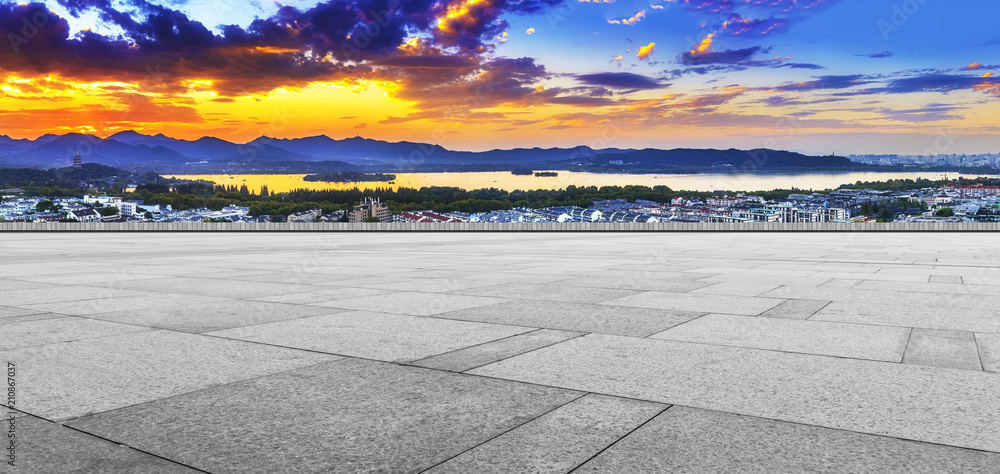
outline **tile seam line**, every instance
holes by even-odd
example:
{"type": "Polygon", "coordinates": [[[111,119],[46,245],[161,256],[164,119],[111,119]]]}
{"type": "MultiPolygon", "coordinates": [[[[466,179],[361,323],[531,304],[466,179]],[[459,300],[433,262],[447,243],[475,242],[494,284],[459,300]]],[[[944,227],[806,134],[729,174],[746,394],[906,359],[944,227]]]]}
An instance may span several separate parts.
{"type": "Polygon", "coordinates": [[[716,347],[723,347],[757,351],[778,353],[830,358],[839,359],[864,361],[878,363],[884,363],[899,364],[892,360],[867,359],[858,357],[851,357],[838,355],[810,353],[785,350],[770,349],[766,349],[754,347],[740,346],[703,342],[699,342],[671,339],[648,337],[644,338],[655,341],[662,341],[678,343],[700,345],[716,347]]]}
{"type": "Polygon", "coordinates": [[[985,368],[985,364],[983,360],[983,351],[981,350],[978,338],[978,334],[976,332],[972,332],[974,342],[976,345],[977,357],[978,355],[980,366],[980,371],[987,372],[985,368]]]}
{"type": "Polygon", "coordinates": [[[95,438],[112,444],[118,447],[123,446],[131,450],[138,452],[169,462],[169,463],[185,467],[195,471],[210,474],[210,471],[206,471],[184,463],[132,446],[128,444],[119,442],[72,426],[66,425],[65,422],[54,421],[41,416],[19,410],[27,416],[42,420],[49,423],[71,430],[89,437],[95,438]]]}
{"type": "MultiPolygon", "coordinates": [[[[474,367],[466,369],[459,373],[465,374],[469,371],[478,369],[489,365],[507,360],[516,357],[553,346],[579,338],[592,333],[581,333],[567,339],[536,348],[520,353],[516,354],[484,364],[474,367]]],[[[472,373],[467,375],[473,375],[472,373]]]]}
{"type": "Polygon", "coordinates": [[[420,362],[442,356],[446,356],[463,350],[475,348],[490,344],[508,340],[516,337],[529,335],[541,331],[546,328],[540,328],[524,327],[528,329],[528,331],[499,338],[444,352],[419,359],[412,360],[405,363],[405,365],[415,365],[420,362]]]}
{"type": "MultiPolygon", "coordinates": [[[[425,473],[452,460],[457,458],[464,454],[472,451],[479,447],[499,438],[560,409],[580,400],[592,393],[583,391],[580,395],[566,402],[550,409],[528,420],[483,441],[427,468],[419,471],[421,473],[425,473]]],[[[582,391],[572,390],[576,392],[582,391]]]]}
{"type": "MultiPolygon", "coordinates": [[[[596,391],[591,390],[587,393],[598,395],[666,405],[673,407],[679,407],[710,411],[737,416],[746,417],[824,429],[899,440],[978,452],[1000,455],[1000,450],[994,451],[990,450],[923,440],[859,431],[838,427],[828,426],[757,415],[742,413],[714,408],[676,403],[668,401],[634,397],[596,391]]],[[[583,389],[532,382],[527,382],[522,380],[510,379],[495,376],[475,374],[469,374],[474,376],[511,382],[515,382],[573,391],[585,391],[583,389]]]]}
{"type": "Polygon", "coordinates": [[[610,449],[623,440],[657,418],[664,413],[672,408],[674,405],[670,404],[631,430],[590,457],[566,473],[570,474],[576,471],[596,458],[606,451],[610,449]]]}
{"type": "Polygon", "coordinates": [[[54,422],[59,424],[68,426],[72,423],[78,423],[88,418],[110,414],[118,411],[140,407],[151,404],[158,403],[180,397],[191,395],[229,385],[257,380],[296,370],[308,368],[324,364],[341,362],[348,357],[340,356],[342,358],[331,360],[327,360],[256,376],[232,381],[200,388],[186,392],[171,395],[155,399],[140,402],[99,412],[91,413],[54,422]]]}

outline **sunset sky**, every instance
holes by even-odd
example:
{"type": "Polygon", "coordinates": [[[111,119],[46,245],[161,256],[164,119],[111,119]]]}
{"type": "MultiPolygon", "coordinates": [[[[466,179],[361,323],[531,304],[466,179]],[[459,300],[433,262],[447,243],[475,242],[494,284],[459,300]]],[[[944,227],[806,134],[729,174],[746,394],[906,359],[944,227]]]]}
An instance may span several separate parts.
{"type": "Polygon", "coordinates": [[[1000,7],[1000,2],[989,0],[422,0],[404,1],[59,0],[22,4],[0,1],[0,134],[29,139],[47,133],[85,132],[105,136],[127,129],[188,139],[209,135],[243,143],[262,135],[289,138],[318,135],[416,141],[462,150],[543,146],[777,148],[814,153],[1000,153],[1000,7]]]}

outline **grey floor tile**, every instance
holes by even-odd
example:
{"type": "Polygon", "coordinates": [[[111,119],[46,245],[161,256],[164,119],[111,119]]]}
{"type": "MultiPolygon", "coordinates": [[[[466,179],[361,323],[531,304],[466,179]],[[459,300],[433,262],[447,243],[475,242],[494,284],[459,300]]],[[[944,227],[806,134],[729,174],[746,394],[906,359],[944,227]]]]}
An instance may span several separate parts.
{"type": "Polygon", "coordinates": [[[698,281],[692,278],[684,279],[680,278],[674,279],[652,278],[628,278],[597,276],[589,276],[587,277],[577,277],[559,281],[559,286],[617,289],[647,291],[686,292],[712,285],[712,283],[698,281]]]}
{"type": "Polygon", "coordinates": [[[735,296],[756,296],[774,289],[780,285],[763,284],[754,282],[722,282],[713,285],[691,291],[691,293],[696,294],[722,295],[735,296]]]}
{"type": "Polygon", "coordinates": [[[157,330],[4,351],[0,351],[0,360],[16,361],[19,372],[19,402],[25,411],[52,420],[59,421],[159,399],[216,385],[278,372],[330,360],[338,357],[210,337],[157,330]]]}
{"type": "Polygon", "coordinates": [[[903,363],[936,367],[972,370],[983,370],[974,333],[962,331],[946,331],[914,328],[907,344],[903,363]]]}
{"type": "Polygon", "coordinates": [[[438,317],[468,321],[474,321],[582,332],[644,337],[655,333],[705,314],[701,312],[674,311],[640,308],[546,301],[533,301],[521,300],[442,314],[438,317]]]}
{"type": "Polygon", "coordinates": [[[802,300],[788,300],[763,313],[760,316],[773,318],[806,320],[821,309],[831,303],[830,301],[802,300]]]}
{"type": "Polygon", "coordinates": [[[854,279],[831,279],[826,282],[819,285],[819,287],[830,288],[852,288],[862,282],[864,280],[854,279]]]}
{"type": "Polygon", "coordinates": [[[784,302],[784,300],[775,298],[763,298],[721,295],[708,295],[685,293],[647,292],[639,294],[621,298],[603,303],[607,305],[639,307],[670,310],[747,315],[758,315],[784,302]]]}
{"type": "Polygon", "coordinates": [[[916,328],[969,331],[995,332],[1000,331],[1000,317],[996,311],[969,310],[949,310],[937,307],[889,304],[860,304],[849,302],[834,301],[817,312],[809,319],[815,321],[831,321],[916,328]]]}
{"type": "Polygon", "coordinates": [[[13,307],[4,306],[0,306],[0,322],[7,318],[23,316],[44,313],[44,311],[34,309],[13,307]]]}
{"type": "Polygon", "coordinates": [[[461,372],[517,355],[554,344],[583,335],[579,332],[541,329],[504,338],[411,362],[416,366],[456,372],[461,372]]]}
{"type": "Polygon", "coordinates": [[[350,311],[341,313],[227,330],[209,333],[216,336],[372,359],[387,361],[408,362],[528,332],[533,328],[419,317],[384,313],[350,311]]]}
{"type": "Polygon", "coordinates": [[[528,423],[474,448],[428,471],[434,473],[507,473],[511,472],[562,473],[568,472],[664,410],[668,405],[599,395],[589,394],[528,423]]]}
{"type": "Polygon", "coordinates": [[[577,303],[598,303],[637,294],[638,291],[604,288],[580,287],[557,284],[532,284],[510,283],[473,288],[457,291],[464,295],[471,295],[532,300],[559,301],[577,303]]]}
{"type": "Polygon", "coordinates": [[[16,439],[15,466],[9,467],[6,449],[2,472],[45,473],[97,473],[120,474],[145,473],[154,474],[165,473],[194,473],[198,471],[184,466],[47,421],[31,416],[17,418],[16,427],[16,439]]]}
{"type": "Polygon", "coordinates": [[[992,372],[1000,372],[1000,334],[996,333],[977,333],[975,334],[981,361],[984,370],[992,372]]]}
{"type": "Polygon", "coordinates": [[[322,286],[315,285],[233,280],[222,278],[213,279],[209,278],[183,277],[171,277],[118,282],[112,287],[153,292],[173,293],[231,298],[247,298],[319,291],[328,289],[322,286]]]}
{"type": "Polygon", "coordinates": [[[63,317],[61,318],[51,318],[20,322],[4,325],[4,336],[0,341],[0,350],[7,350],[56,343],[96,338],[150,330],[149,328],[74,317],[63,317]]]}
{"type": "Polygon", "coordinates": [[[183,304],[173,307],[164,307],[144,309],[140,311],[123,311],[94,314],[87,317],[104,320],[188,332],[201,333],[314,316],[343,312],[348,310],[332,308],[253,301],[228,300],[223,302],[200,305],[183,304]]]}
{"type": "Polygon", "coordinates": [[[66,318],[67,316],[62,314],[48,313],[34,313],[17,316],[11,316],[0,318],[0,325],[4,325],[24,322],[45,320],[47,319],[66,318]]]}
{"type": "Polygon", "coordinates": [[[346,359],[222,386],[77,420],[71,426],[202,469],[219,473],[326,472],[420,472],[582,396],[578,392],[368,361],[346,359]]]}
{"type": "Polygon", "coordinates": [[[429,316],[464,309],[480,307],[504,302],[508,299],[464,295],[411,292],[397,292],[380,295],[336,300],[313,304],[317,306],[331,307],[363,311],[371,311],[419,316],[429,316]]]}
{"type": "Polygon", "coordinates": [[[6,291],[0,291],[0,300],[7,306],[21,307],[29,305],[36,305],[42,303],[50,303],[72,301],[77,301],[81,302],[89,300],[97,300],[107,298],[134,296],[141,296],[149,293],[129,290],[75,286],[62,286],[57,289],[33,289],[6,291]]]}
{"type": "Polygon", "coordinates": [[[907,340],[911,329],[893,327],[764,318],[715,314],[710,314],[649,337],[659,339],[759,349],[893,362],[900,362],[907,347],[907,340]]]}
{"type": "Polygon", "coordinates": [[[54,289],[59,286],[48,283],[29,280],[15,279],[0,279],[0,293],[5,292],[19,290],[48,289],[54,289]]]}
{"type": "Polygon", "coordinates": [[[305,293],[298,293],[250,298],[254,300],[278,303],[301,304],[313,304],[345,299],[379,295],[389,293],[389,291],[376,289],[364,288],[337,288],[305,293]]]}
{"type": "Polygon", "coordinates": [[[220,303],[234,303],[234,300],[216,297],[161,293],[147,293],[136,296],[116,297],[64,302],[35,304],[29,307],[41,311],[72,315],[85,316],[99,313],[118,312],[124,312],[135,313],[149,311],[169,311],[181,307],[202,307],[220,303]]]}
{"type": "Polygon", "coordinates": [[[589,473],[612,472],[754,472],[764,473],[785,472],[903,472],[926,473],[953,472],[994,472],[1000,469],[1000,454],[982,452],[811,426],[690,408],[674,406],[593,459],[575,472],[589,473]]]}
{"type": "Polygon", "coordinates": [[[930,275],[929,280],[930,283],[955,284],[963,284],[962,276],[950,275],[930,275]]]}
{"type": "Polygon", "coordinates": [[[990,451],[1000,451],[1000,439],[992,435],[1000,430],[996,394],[1000,388],[1000,378],[991,373],[940,369],[910,365],[657,340],[591,334],[475,369],[468,373],[594,392],[868,433],[990,451]]]}

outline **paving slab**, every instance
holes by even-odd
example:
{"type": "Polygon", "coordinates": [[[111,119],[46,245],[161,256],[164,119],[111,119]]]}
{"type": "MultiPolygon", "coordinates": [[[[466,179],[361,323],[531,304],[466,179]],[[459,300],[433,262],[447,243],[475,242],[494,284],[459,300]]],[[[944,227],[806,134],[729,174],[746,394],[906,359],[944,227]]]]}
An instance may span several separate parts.
{"type": "Polygon", "coordinates": [[[336,356],[298,351],[245,342],[156,330],[63,343],[0,351],[0,360],[14,361],[18,366],[19,404],[26,412],[51,420],[60,421],[198,390],[214,385],[265,375],[336,359],[336,356]]]}
{"type": "Polygon", "coordinates": [[[0,300],[7,306],[19,307],[44,303],[75,301],[97,300],[107,298],[130,296],[139,296],[149,294],[144,292],[128,290],[90,287],[82,286],[63,286],[56,289],[49,288],[41,289],[33,289],[6,291],[0,291],[0,300]]]}
{"type": "Polygon", "coordinates": [[[70,426],[210,472],[221,473],[323,472],[420,472],[533,420],[584,395],[578,392],[370,361],[348,359],[221,386],[76,420],[70,426]]]}
{"type": "Polygon", "coordinates": [[[225,300],[220,302],[205,304],[188,304],[182,303],[175,306],[166,305],[144,309],[140,311],[125,311],[91,314],[90,318],[186,332],[201,333],[299,318],[343,312],[348,310],[313,306],[237,300],[225,300]]]}
{"type": "Polygon", "coordinates": [[[278,303],[299,304],[313,304],[345,299],[379,295],[390,293],[389,291],[385,290],[366,288],[337,288],[304,293],[298,293],[270,296],[266,296],[251,298],[252,300],[278,303]]]}
{"type": "Polygon", "coordinates": [[[808,319],[816,321],[831,321],[903,327],[980,332],[1000,332],[1000,313],[994,311],[972,310],[949,310],[938,307],[888,304],[859,304],[850,302],[834,301],[820,310],[808,319]]]}
{"type": "Polygon", "coordinates": [[[969,370],[983,370],[975,335],[971,332],[959,331],[948,331],[914,328],[910,337],[902,363],[928,366],[969,370]]]}
{"type": "Polygon", "coordinates": [[[152,310],[171,310],[181,307],[204,307],[219,303],[235,303],[235,300],[217,297],[163,293],[147,293],[137,296],[114,297],[77,301],[34,304],[29,307],[41,311],[70,315],[85,316],[101,313],[116,312],[136,313],[152,310]]]}
{"type": "Polygon", "coordinates": [[[961,276],[953,275],[930,275],[929,280],[930,283],[953,284],[963,284],[963,280],[961,276]]]}
{"type": "Polygon", "coordinates": [[[18,279],[0,279],[0,292],[3,292],[19,290],[44,289],[53,289],[58,288],[58,285],[41,282],[18,279]]]}
{"type": "Polygon", "coordinates": [[[618,289],[568,286],[556,283],[538,284],[509,283],[507,284],[491,285],[456,291],[464,295],[471,295],[532,300],[539,300],[581,303],[598,303],[641,293],[637,291],[618,289]]]}
{"type": "Polygon", "coordinates": [[[154,474],[197,473],[197,470],[166,460],[32,416],[26,416],[16,419],[16,443],[15,466],[9,466],[5,461],[0,471],[16,473],[95,473],[122,474],[143,473],[154,474]]]}
{"type": "Polygon", "coordinates": [[[954,472],[997,472],[1000,468],[1000,455],[996,454],[812,426],[677,406],[673,406],[576,470],[581,473],[628,472],[749,472],[763,473],[786,472],[902,472],[925,473],[954,472]]]}
{"type": "Polygon", "coordinates": [[[287,347],[393,362],[409,362],[532,331],[534,328],[420,317],[383,313],[350,311],[335,314],[232,329],[208,333],[214,336],[272,344],[287,347]]]}
{"type": "Polygon", "coordinates": [[[881,281],[865,281],[854,287],[858,289],[869,290],[880,290],[909,292],[925,294],[929,293],[951,295],[996,295],[996,286],[934,282],[924,283],[881,281]]]}
{"type": "Polygon", "coordinates": [[[596,288],[620,289],[644,291],[687,292],[711,285],[713,283],[697,281],[693,278],[678,278],[674,279],[656,278],[628,278],[601,276],[590,276],[586,277],[577,277],[559,281],[558,285],[562,286],[596,288]]]}
{"type": "Polygon", "coordinates": [[[829,288],[852,288],[862,282],[864,280],[854,279],[838,279],[834,278],[836,279],[831,279],[824,283],[817,285],[818,287],[829,288]]]}
{"type": "Polygon", "coordinates": [[[37,321],[48,319],[65,318],[68,316],[62,314],[48,313],[34,313],[32,314],[28,314],[17,316],[11,316],[0,318],[0,326],[22,322],[37,321]]]}
{"type": "Polygon", "coordinates": [[[807,319],[832,302],[828,301],[805,300],[788,300],[763,313],[760,316],[772,318],[787,319],[795,319],[802,320],[807,319]]]}
{"type": "Polygon", "coordinates": [[[750,317],[719,314],[710,314],[651,336],[658,339],[759,349],[893,362],[900,362],[907,347],[907,341],[911,329],[894,327],[750,317]]]}
{"type": "Polygon", "coordinates": [[[526,301],[522,300],[445,313],[437,316],[443,318],[572,331],[644,337],[685,322],[704,314],[699,312],[665,310],[546,301],[526,301]]]}
{"type": "Polygon", "coordinates": [[[624,297],[603,303],[604,305],[625,306],[709,313],[721,313],[745,315],[758,315],[784,302],[784,299],[715,295],[706,295],[686,293],[646,292],[640,294],[624,297]]]}
{"type": "Polygon", "coordinates": [[[105,321],[69,317],[50,318],[25,321],[4,325],[4,336],[0,341],[0,351],[56,343],[88,339],[151,330],[145,327],[107,322],[105,321]]]}
{"type": "Polygon", "coordinates": [[[111,287],[144,291],[233,298],[247,298],[319,291],[327,288],[316,285],[242,281],[224,278],[202,278],[173,276],[163,278],[135,280],[109,283],[111,287]]]}
{"type": "Polygon", "coordinates": [[[721,282],[716,284],[691,291],[690,292],[694,294],[724,295],[739,296],[756,296],[769,291],[773,290],[780,285],[763,284],[754,282],[721,282]]]}
{"type": "Polygon", "coordinates": [[[312,304],[317,306],[341,308],[362,311],[369,311],[419,316],[430,316],[457,310],[480,307],[510,301],[502,298],[449,294],[410,292],[397,292],[386,294],[364,297],[342,299],[312,304]]]}
{"type": "Polygon", "coordinates": [[[991,372],[1000,372],[1000,334],[994,333],[977,333],[975,334],[983,370],[991,372]]]}
{"type": "Polygon", "coordinates": [[[567,473],[667,408],[664,404],[589,394],[455,457],[426,472],[433,473],[498,473],[521,472],[546,473],[567,473]]]}
{"type": "Polygon", "coordinates": [[[462,372],[507,358],[554,344],[583,335],[579,332],[544,329],[541,329],[504,338],[411,362],[416,366],[456,372],[462,372]]]}
{"type": "Polygon", "coordinates": [[[761,285],[770,285],[774,288],[785,285],[812,286],[819,286],[832,281],[830,278],[818,278],[810,276],[806,277],[777,275],[757,275],[735,274],[723,274],[701,279],[698,281],[720,283],[751,283],[761,285]]]}
{"type": "Polygon", "coordinates": [[[0,322],[3,322],[4,319],[15,317],[44,313],[44,311],[39,310],[35,309],[4,306],[0,306],[0,322]]]}
{"type": "Polygon", "coordinates": [[[592,334],[475,369],[468,373],[506,379],[707,409],[975,449],[1000,452],[1000,439],[992,434],[1000,431],[1000,412],[995,394],[1000,390],[1000,377],[984,372],[945,370],[920,366],[658,340],[592,334]]]}

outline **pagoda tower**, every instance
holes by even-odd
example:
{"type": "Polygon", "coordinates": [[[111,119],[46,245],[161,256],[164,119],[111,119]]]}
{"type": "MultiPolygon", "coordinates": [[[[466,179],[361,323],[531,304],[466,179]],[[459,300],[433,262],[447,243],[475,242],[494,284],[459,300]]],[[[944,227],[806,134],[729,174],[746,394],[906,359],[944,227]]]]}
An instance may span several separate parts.
{"type": "Polygon", "coordinates": [[[73,159],[73,165],[71,165],[75,168],[82,168],[83,163],[82,158],[79,153],[78,151],[73,159]]]}

